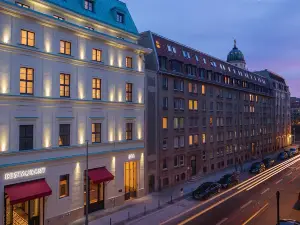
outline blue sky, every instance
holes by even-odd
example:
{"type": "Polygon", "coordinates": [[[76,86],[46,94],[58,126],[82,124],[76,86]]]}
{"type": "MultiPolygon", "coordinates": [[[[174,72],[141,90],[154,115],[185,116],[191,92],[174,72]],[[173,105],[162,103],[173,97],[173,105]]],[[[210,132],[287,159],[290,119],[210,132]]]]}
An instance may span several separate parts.
{"type": "Polygon", "coordinates": [[[233,39],[237,38],[237,45],[244,54],[247,64],[249,70],[259,70],[267,68],[277,73],[286,79],[291,91],[291,95],[300,97],[300,61],[300,0],[187,0],[183,1],[179,0],[123,0],[127,5],[135,22],[137,27],[140,32],[150,30],[159,34],[217,57],[225,60],[229,51],[233,46],[233,39]]]}

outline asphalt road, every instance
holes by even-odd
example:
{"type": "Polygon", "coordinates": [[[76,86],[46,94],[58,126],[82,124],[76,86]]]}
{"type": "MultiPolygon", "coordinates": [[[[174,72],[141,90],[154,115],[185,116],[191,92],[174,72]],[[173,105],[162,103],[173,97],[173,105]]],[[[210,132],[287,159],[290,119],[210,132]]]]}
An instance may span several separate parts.
{"type": "Polygon", "coordinates": [[[300,190],[300,154],[271,168],[258,175],[254,176],[235,187],[220,194],[214,197],[203,204],[197,205],[186,211],[181,213],[174,217],[160,224],[163,225],[169,225],[173,224],[186,225],[252,225],[276,225],[276,192],[279,190],[281,194],[280,202],[281,210],[281,218],[289,218],[300,219],[300,211],[292,209],[297,201],[300,190]]]}

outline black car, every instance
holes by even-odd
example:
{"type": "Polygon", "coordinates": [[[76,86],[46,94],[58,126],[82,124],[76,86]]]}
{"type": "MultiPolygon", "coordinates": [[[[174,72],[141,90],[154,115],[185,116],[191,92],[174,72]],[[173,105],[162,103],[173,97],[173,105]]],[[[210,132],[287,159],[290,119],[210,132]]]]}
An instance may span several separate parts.
{"type": "Polygon", "coordinates": [[[285,152],[280,152],[278,156],[279,161],[280,160],[284,160],[288,158],[288,154],[285,152]]]}
{"type": "Polygon", "coordinates": [[[265,158],[265,160],[264,158],[262,162],[264,163],[264,164],[266,168],[270,168],[271,167],[275,164],[275,160],[270,158],[265,158]]]}
{"type": "Polygon", "coordinates": [[[218,182],[218,183],[221,184],[222,189],[223,188],[229,188],[233,186],[238,184],[239,182],[239,177],[237,173],[233,173],[231,174],[227,174],[222,177],[218,182]]]}
{"type": "Polygon", "coordinates": [[[289,150],[284,150],[284,152],[286,152],[289,158],[292,157],[293,157],[293,152],[289,150]]]}
{"type": "Polygon", "coordinates": [[[206,182],[202,184],[201,184],[197,189],[193,191],[193,198],[197,200],[203,200],[207,199],[211,196],[220,192],[221,190],[221,185],[219,183],[213,182],[206,182]]]}
{"type": "Polygon", "coordinates": [[[266,168],[263,162],[255,162],[257,163],[253,163],[249,171],[251,173],[259,173],[263,172],[266,168]]]}

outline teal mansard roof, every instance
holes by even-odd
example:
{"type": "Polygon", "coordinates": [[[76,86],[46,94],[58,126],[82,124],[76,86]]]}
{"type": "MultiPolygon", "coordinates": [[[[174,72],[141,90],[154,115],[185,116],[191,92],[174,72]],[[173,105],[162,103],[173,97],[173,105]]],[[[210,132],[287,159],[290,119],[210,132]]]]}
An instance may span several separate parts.
{"type": "Polygon", "coordinates": [[[90,10],[85,9],[85,0],[45,0],[43,1],[48,2],[86,17],[96,20],[100,22],[114,27],[135,35],[139,34],[134,22],[125,3],[118,0],[90,0],[93,5],[93,11],[88,11],[90,10]],[[121,14],[124,15],[124,22],[122,23],[117,21],[117,14],[121,14]]]}
{"type": "Polygon", "coordinates": [[[236,40],[234,40],[234,46],[232,50],[231,50],[227,56],[227,62],[234,62],[238,61],[245,62],[244,56],[242,52],[236,47],[236,40]]]}

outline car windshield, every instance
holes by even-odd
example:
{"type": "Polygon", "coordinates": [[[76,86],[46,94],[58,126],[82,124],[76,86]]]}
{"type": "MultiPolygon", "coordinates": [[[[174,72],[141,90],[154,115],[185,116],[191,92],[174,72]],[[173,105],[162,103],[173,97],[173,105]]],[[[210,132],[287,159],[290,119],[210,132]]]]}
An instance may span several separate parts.
{"type": "Polygon", "coordinates": [[[252,163],[252,168],[260,166],[260,163],[258,162],[253,164],[252,163]]]}
{"type": "Polygon", "coordinates": [[[212,182],[206,182],[208,183],[204,183],[200,186],[198,188],[199,191],[204,191],[209,187],[211,186],[212,182]]]}

